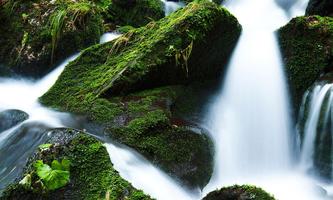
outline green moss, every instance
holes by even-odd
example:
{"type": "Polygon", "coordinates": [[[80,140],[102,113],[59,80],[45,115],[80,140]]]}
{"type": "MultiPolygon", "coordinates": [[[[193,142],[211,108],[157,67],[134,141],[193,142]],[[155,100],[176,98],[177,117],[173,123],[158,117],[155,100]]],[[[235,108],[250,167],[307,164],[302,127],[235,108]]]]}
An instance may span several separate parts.
{"type": "Polygon", "coordinates": [[[60,159],[65,157],[71,161],[71,179],[69,185],[61,189],[51,192],[42,195],[39,191],[26,189],[18,184],[9,187],[1,199],[19,199],[23,197],[26,199],[79,199],[91,200],[100,199],[111,199],[116,200],[120,199],[137,200],[150,200],[151,198],[147,196],[141,191],[134,188],[126,181],[119,176],[118,172],[114,170],[108,154],[105,147],[98,141],[90,136],[80,133],[66,145],[54,147],[58,149],[52,151],[52,155],[44,155],[41,157],[45,160],[49,160],[54,157],[60,159]]]}
{"type": "Polygon", "coordinates": [[[275,198],[266,192],[262,189],[251,185],[244,185],[240,186],[238,185],[234,185],[236,186],[226,187],[212,192],[207,195],[203,200],[210,200],[231,199],[237,199],[244,200],[248,199],[255,200],[275,200],[275,198]]]}
{"type": "Polygon", "coordinates": [[[86,115],[94,122],[103,123],[106,127],[106,133],[115,139],[137,150],[170,174],[180,179],[191,186],[204,186],[209,180],[212,170],[212,160],[211,143],[206,136],[195,133],[187,128],[186,122],[175,122],[171,112],[171,106],[184,88],[180,86],[159,87],[197,82],[209,79],[217,79],[222,72],[240,33],[240,26],[235,18],[223,8],[207,1],[193,2],[186,7],[157,22],[151,22],[147,26],[129,31],[118,39],[105,44],[93,46],[87,49],[74,61],[67,66],[54,86],[40,99],[42,103],[57,109],[86,115]],[[188,54],[188,46],[192,46],[190,54],[184,59],[182,54],[188,54]]]}
{"type": "Polygon", "coordinates": [[[292,20],[285,26],[279,30],[279,36],[281,48],[286,66],[286,71],[294,100],[295,110],[298,110],[302,97],[305,92],[319,77],[323,73],[331,70],[333,66],[332,63],[332,57],[333,53],[332,49],[333,41],[333,19],[326,17],[312,16],[310,17],[299,17],[292,20]]]}
{"type": "Polygon", "coordinates": [[[160,0],[136,0],[134,4],[135,5],[128,6],[130,5],[118,5],[117,3],[111,2],[111,3],[108,7],[108,20],[113,23],[121,26],[128,25],[135,27],[139,27],[145,25],[151,21],[158,20],[164,17],[164,13],[163,4],[160,0]]]}
{"type": "Polygon", "coordinates": [[[0,11],[5,13],[2,20],[3,24],[0,28],[1,37],[0,42],[1,47],[0,54],[0,61],[11,67],[11,69],[18,73],[31,76],[39,76],[44,74],[50,70],[54,65],[69,55],[92,44],[97,43],[103,30],[103,21],[100,9],[93,3],[87,0],[80,0],[76,2],[68,1],[57,1],[53,2],[37,0],[38,1],[26,1],[21,0],[17,1],[8,1],[5,7],[0,7],[0,11]]]}
{"type": "Polygon", "coordinates": [[[133,91],[159,86],[211,79],[218,77],[231,52],[240,33],[240,27],[236,19],[226,10],[206,1],[202,3],[193,3],[158,22],[151,23],[144,27],[131,31],[114,41],[105,44],[93,46],[84,51],[78,59],[68,65],[56,83],[41,99],[42,103],[55,108],[74,112],[85,113],[97,98],[113,96],[129,93],[133,91]],[[177,53],[186,48],[193,41],[193,50],[188,62],[189,73],[185,71],[182,64],[176,65],[175,58],[177,53]]]}

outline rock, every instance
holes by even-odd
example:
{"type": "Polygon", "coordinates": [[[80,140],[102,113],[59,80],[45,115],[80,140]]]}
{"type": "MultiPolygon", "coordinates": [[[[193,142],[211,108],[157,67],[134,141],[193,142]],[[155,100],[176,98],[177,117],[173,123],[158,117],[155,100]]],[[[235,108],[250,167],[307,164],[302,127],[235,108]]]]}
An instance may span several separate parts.
{"type": "Polygon", "coordinates": [[[241,186],[235,185],[236,186],[227,187],[214,191],[210,193],[205,197],[201,200],[252,200],[274,200],[274,198],[269,194],[263,190],[257,187],[253,186],[245,185],[241,186]]]}
{"type": "Polygon", "coordinates": [[[60,109],[66,104],[65,110],[76,112],[87,113],[92,102],[99,98],[105,99],[122,94],[128,94],[135,91],[168,85],[173,85],[219,78],[222,73],[239,36],[241,28],[236,19],[226,9],[205,1],[200,3],[193,3],[163,19],[158,22],[151,23],[144,27],[129,32],[116,40],[100,45],[96,45],[87,49],[74,61],[67,66],[55,84],[40,100],[46,105],[60,109]]]}
{"type": "Polygon", "coordinates": [[[1,112],[0,113],[0,133],[11,128],[20,123],[28,119],[29,117],[30,116],[26,113],[22,111],[18,110],[6,110],[1,112]]]}
{"type": "Polygon", "coordinates": [[[333,53],[332,49],[333,39],[333,18],[316,16],[312,16],[308,17],[300,17],[292,19],[287,25],[279,29],[279,40],[282,53],[285,64],[287,77],[290,85],[290,90],[293,98],[295,115],[297,115],[304,92],[319,78],[321,74],[332,71],[333,67],[333,53]]]}
{"type": "Polygon", "coordinates": [[[7,200],[12,199],[23,199],[27,200],[44,199],[62,199],[66,200],[81,199],[122,199],[135,200],[139,199],[146,200],[152,199],[141,191],[136,189],[129,183],[120,177],[118,173],[113,167],[105,147],[99,141],[88,135],[77,130],[69,129],[56,129],[50,132],[50,139],[45,142],[54,144],[47,150],[38,150],[32,158],[30,159],[24,174],[32,174],[32,188],[25,188],[16,182],[9,186],[1,199],[7,200]],[[61,160],[64,158],[70,160],[70,183],[62,188],[44,194],[35,183],[38,180],[32,166],[35,161],[40,159],[49,165],[54,159],[61,160]]]}
{"type": "Polygon", "coordinates": [[[14,130],[5,138],[0,141],[0,158],[1,162],[0,169],[0,193],[4,190],[6,186],[20,176],[28,158],[32,155],[36,148],[42,143],[46,141],[47,137],[47,133],[48,127],[43,124],[37,123],[27,123],[18,128],[14,130]]]}
{"type": "Polygon", "coordinates": [[[40,0],[34,1],[8,1],[0,9],[2,26],[0,28],[0,47],[0,63],[3,63],[15,72],[21,75],[36,77],[44,75],[65,58],[81,49],[85,48],[93,44],[98,43],[100,35],[103,33],[103,22],[102,15],[99,11],[100,9],[92,1],[84,0],[79,2],[71,1],[44,1],[40,0]]]}
{"type": "Polygon", "coordinates": [[[310,0],[308,6],[306,10],[306,15],[316,15],[325,16],[329,16],[333,17],[333,1],[331,0],[310,0]]]}
{"type": "Polygon", "coordinates": [[[199,127],[199,134],[192,130],[197,127],[188,121],[175,117],[171,111],[171,107],[174,107],[176,100],[185,94],[186,87],[174,86],[173,87],[161,88],[136,93],[117,99],[113,99],[114,105],[118,102],[118,108],[123,114],[114,118],[114,125],[108,126],[104,133],[114,139],[135,149],[170,175],[186,185],[190,187],[199,187],[203,188],[208,182],[211,176],[213,169],[213,146],[210,140],[199,127]]]}
{"type": "Polygon", "coordinates": [[[157,88],[163,86],[199,82],[211,79],[216,80],[221,75],[240,33],[240,26],[235,18],[223,8],[207,1],[193,2],[186,7],[157,22],[152,22],[145,27],[131,30],[117,40],[104,44],[94,46],[84,51],[79,58],[67,66],[55,85],[41,98],[41,102],[54,108],[87,115],[94,122],[103,124],[106,128],[106,134],[123,143],[134,148],[163,169],[192,187],[198,186],[203,187],[208,181],[212,171],[212,163],[211,141],[204,135],[197,134],[186,127],[186,122],[173,118],[171,108],[178,95],[176,87],[157,88]]]}
{"type": "Polygon", "coordinates": [[[140,27],[145,25],[152,21],[160,19],[164,17],[164,12],[163,5],[162,1],[158,0],[112,0],[112,3],[108,7],[108,16],[107,20],[112,23],[118,25],[123,26],[127,26],[129,25],[135,27],[140,27]]]}

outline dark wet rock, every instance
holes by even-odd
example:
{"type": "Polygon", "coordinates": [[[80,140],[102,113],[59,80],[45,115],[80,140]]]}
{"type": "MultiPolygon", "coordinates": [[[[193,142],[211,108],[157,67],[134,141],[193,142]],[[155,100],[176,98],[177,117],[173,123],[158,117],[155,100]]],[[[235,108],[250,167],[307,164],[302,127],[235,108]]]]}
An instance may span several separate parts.
{"type": "Polygon", "coordinates": [[[1,135],[0,146],[0,159],[1,163],[0,168],[0,193],[10,183],[20,176],[21,173],[26,164],[27,160],[33,153],[39,145],[45,142],[47,138],[47,130],[49,129],[46,125],[38,123],[27,123],[18,128],[14,130],[6,136],[1,135]]]}
{"type": "Polygon", "coordinates": [[[310,0],[308,6],[306,10],[306,15],[316,15],[325,16],[329,16],[333,17],[333,1],[331,0],[310,0]]]}
{"type": "Polygon", "coordinates": [[[29,118],[29,115],[23,111],[17,110],[7,110],[0,112],[0,133],[15,126],[29,118]]]}

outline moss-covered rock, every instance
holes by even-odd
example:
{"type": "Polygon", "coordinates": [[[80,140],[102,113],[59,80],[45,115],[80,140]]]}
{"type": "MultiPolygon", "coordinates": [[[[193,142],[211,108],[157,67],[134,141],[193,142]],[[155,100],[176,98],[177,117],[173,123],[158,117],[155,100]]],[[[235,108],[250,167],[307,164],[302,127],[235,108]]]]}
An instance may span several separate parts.
{"type": "Polygon", "coordinates": [[[139,151],[143,155],[169,174],[188,186],[193,187],[199,186],[202,187],[207,184],[211,176],[213,168],[213,160],[212,143],[202,130],[188,121],[176,117],[171,110],[174,106],[178,98],[183,95],[187,87],[177,86],[161,88],[136,93],[122,97],[117,97],[110,100],[119,112],[115,117],[111,117],[108,121],[109,125],[105,131],[108,136],[139,151]],[[197,130],[200,132],[193,132],[197,130]]]}
{"type": "Polygon", "coordinates": [[[274,200],[276,199],[260,188],[254,186],[246,185],[241,186],[237,185],[234,186],[228,187],[227,187],[214,191],[210,193],[205,197],[204,196],[203,200],[252,200],[274,200]]]}
{"type": "Polygon", "coordinates": [[[42,75],[49,71],[54,65],[69,55],[92,44],[97,43],[103,30],[103,21],[98,7],[91,1],[86,0],[68,1],[64,0],[60,1],[44,1],[40,0],[34,1],[31,0],[27,1],[19,0],[17,1],[7,1],[0,9],[2,21],[2,25],[0,28],[0,47],[0,62],[6,64],[12,70],[23,75],[36,76],[42,75]]]}
{"type": "Polygon", "coordinates": [[[164,10],[162,2],[159,0],[112,0],[108,8],[107,13],[107,17],[108,21],[114,24],[122,26],[129,25],[135,27],[140,27],[145,25],[152,21],[158,20],[164,17],[164,10]]]}
{"type": "Polygon", "coordinates": [[[333,17],[333,1],[329,0],[310,0],[308,6],[306,10],[306,14],[308,15],[312,15],[329,16],[333,17]]]}
{"type": "Polygon", "coordinates": [[[333,52],[333,19],[328,17],[311,16],[309,17],[300,17],[293,19],[285,26],[279,29],[279,38],[284,61],[286,67],[286,71],[290,85],[295,107],[295,112],[299,109],[302,97],[305,91],[318,79],[321,74],[332,70],[333,68],[332,58],[333,52]]]}
{"type": "Polygon", "coordinates": [[[171,110],[174,100],[178,95],[176,87],[149,90],[137,93],[132,92],[168,85],[172,85],[217,78],[221,74],[240,33],[240,26],[235,18],[225,9],[207,1],[191,3],[186,7],[157,22],[153,22],[144,27],[132,30],[118,39],[105,44],[94,46],[84,51],[78,59],[68,65],[54,86],[41,98],[41,102],[56,109],[64,110],[86,115],[93,121],[106,125],[106,133],[115,139],[134,148],[170,173],[192,186],[198,185],[202,187],[210,178],[212,167],[212,154],[210,150],[210,143],[206,136],[194,133],[180,120],[174,120],[171,110]]]}
{"type": "Polygon", "coordinates": [[[74,61],[67,66],[56,83],[41,99],[44,104],[55,108],[77,112],[83,112],[91,107],[92,102],[99,98],[107,98],[121,94],[127,94],[134,91],[166,85],[171,85],[211,79],[215,79],[220,76],[240,34],[240,26],[237,21],[227,10],[212,3],[204,1],[200,3],[193,3],[165,18],[157,22],[150,23],[146,26],[129,32],[116,40],[100,45],[96,45],[86,50],[74,61]]]}
{"type": "Polygon", "coordinates": [[[31,184],[25,186],[19,183],[15,183],[8,188],[0,199],[23,199],[27,200],[48,199],[68,199],[72,200],[77,199],[89,199],[93,200],[98,199],[112,199],[117,200],[121,199],[136,200],[150,200],[151,198],[142,192],[132,187],[130,183],[121,178],[118,173],[113,167],[105,147],[98,141],[92,137],[78,131],[67,129],[59,129],[51,132],[51,138],[48,143],[54,144],[45,150],[39,150],[30,160],[26,170],[25,175],[29,174],[31,178],[31,184]],[[33,163],[37,160],[42,160],[49,165],[54,160],[61,160],[64,158],[68,159],[71,163],[70,168],[70,182],[64,187],[54,191],[46,191],[41,188],[38,182],[38,177],[34,170],[33,163]]]}

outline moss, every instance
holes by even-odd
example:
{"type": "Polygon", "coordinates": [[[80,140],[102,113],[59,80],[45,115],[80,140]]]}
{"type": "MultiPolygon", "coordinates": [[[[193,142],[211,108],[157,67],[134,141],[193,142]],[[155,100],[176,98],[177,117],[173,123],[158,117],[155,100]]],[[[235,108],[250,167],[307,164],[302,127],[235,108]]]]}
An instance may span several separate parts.
{"type": "Polygon", "coordinates": [[[0,12],[3,12],[3,24],[0,28],[1,37],[0,42],[1,47],[0,54],[0,62],[4,63],[16,72],[24,75],[35,76],[41,76],[47,72],[60,61],[69,55],[92,44],[97,43],[103,30],[103,21],[101,13],[98,7],[93,3],[87,0],[79,0],[75,2],[65,0],[52,2],[39,0],[35,1],[26,1],[21,0],[17,1],[9,1],[2,7],[0,7],[0,12]]]}
{"type": "Polygon", "coordinates": [[[332,49],[333,41],[333,19],[326,17],[312,16],[310,17],[299,17],[292,20],[285,26],[279,29],[279,36],[281,48],[286,67],[286,71],[290,85],[296,111],[299,109],[302,97],[306,90],[318,79],[321,74],[332,70],[332,57],[333,53],[332,49]]]}
{"type": "Polygon", "coordinates": [[[84,51],[78,59],[68,65],[54,86],[41,98],[41,102],[51,107],[74,112],[85,113],[97,98],[106,98],[148,88],[210,79],[216,79],[223,70],[223,66],[227,61],[240,33],[240,27],[236,19],[226,10],[207,1],[200,3],[191,3],[184,9],[176,12],[158,22],[151,23],[144,27],[131,31],[114,41],[104,44],[91,47],[84,51]],[[175,57],[188,47],[193,42],[192,52],[186,66],[190,69],[187,73],[184,68],[185,63],[176,65],[175,57]]]}
{"type": "Polygon", "coordinates": [[[158,20],[164,17],[164,11],[162,2],[159,0],[135,0],[132,6],[127,4],[123,5],[116,2],[112,2],[108,7],[107,15],[108,17],[108,21],[120,26],[129,25],[135,27],[139,27],[143,26],[147,24],[151,21],[158,20]]]}
{"type": "Polygon", "coordinates": [[[207,195],[203,200],[218,200],[223,199],[228,200],[232,200],[236,199],[241,200],[249,200],[247,199],[256,200],[274,200],[276,199],[262,189],[254,186],[248,185],[244,185],[240,186],[238,185],[234,185],[236,186],[226,187],[212,192],[207,195]]]}
{"type": "Polygon", "coordinates": [[[92,121],[105,124],[108,135],[121,142],[134,148],[168,172],[192,186],[198,185],[202,187],[208,182],[212,169],[212,155],[210,142],[204,135],[196,134],[187,128],[186,122],[175,123],[171,111],[171,107],[175,100],[183,90],[182,86],[159,87],[197,82],[209,79],[217,79],[222,73],[240,33],[240,26],[237,21],[227,10],[208,1],[193,2],[186,7],[157,22],[151,22],[147,26],[132,30],[115,40],[105,44],[93,46],[87,49],[74,61],[67,66],[54,86],[40,99],[43,104],[62,110],[87,115],[92,121]]]}
{"type": "MultiPolygon", "coordinates": [[[[68,144],[58,145],[53,146],[50,151],[46,153],[39,152],[37,157],[42,159],[46,162],[55,158],[57,159],[61,159],[65,157],[71,161],[70,178],[70,184],[61,189],[56,190],[56,191],[43,194],[36,190],[25,189],[17,183],[9,187],[1,199],[61,199],[89,199],[93,200],[98,199],[112,199],[116,200],[120,199],[137,200],[150,200],[151,198],[147,196],[141,191],[134,188],[126,181],[119,176],[118,172],[114,170],[108,154],[105,147],[98,141],[90,136],[86,135],[82,133],[78,133],[68,144]]],[[[26,172],[30,174],[35,172],[26,172]]]]}

